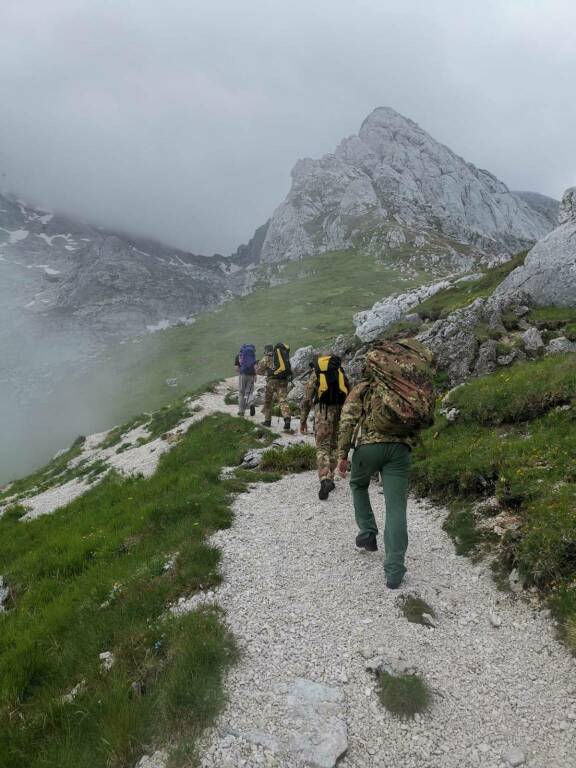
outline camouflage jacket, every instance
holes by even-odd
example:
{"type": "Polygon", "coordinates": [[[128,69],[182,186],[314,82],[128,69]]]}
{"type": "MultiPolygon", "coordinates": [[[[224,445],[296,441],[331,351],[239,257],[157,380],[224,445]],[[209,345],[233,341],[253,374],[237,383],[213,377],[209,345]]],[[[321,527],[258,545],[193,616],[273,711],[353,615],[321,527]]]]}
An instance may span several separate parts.
{"type": "Polygon", "coordinates": [[[365,403],[370,394],[370,382],[364,380],[355,386],[351,391],[343,407],[340,422],[338,442],[338,458],[343,459],[347,458],[350,448],[366,444],[394,442],[408,444],[411,448],[415,445],[418,439],[417,435],[399,436],[391,432],[387,433],[375,428],[369,413],[365,413],[365,403]]]}
{"type": "Polygon", "coordinates": [[[274,369],[273,355],[264,355],[258,362],[256,365],[256,372],[258,375],[265,376],[269,378],[274,369]]]}
{"type": "Polygon", "coordinates": [[[313,369],[307,381],[305,391],[304,398],[302,401],[300,408],[300,420],[301,424],[306,423],[309,413],[313,406],[315,394],[317,386],[317,377],[315,372],[313,369]]]}

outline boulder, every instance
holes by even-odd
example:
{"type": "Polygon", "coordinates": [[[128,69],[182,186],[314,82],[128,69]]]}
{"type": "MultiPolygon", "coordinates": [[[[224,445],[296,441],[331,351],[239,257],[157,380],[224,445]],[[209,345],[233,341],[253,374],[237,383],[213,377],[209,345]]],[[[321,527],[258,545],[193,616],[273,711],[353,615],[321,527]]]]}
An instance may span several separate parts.
{"type": "Polygon", "coordinates": [[[363,342],[373,341],[389,327],[409,313],[409,310],[446,288],[450,287],[451,283],[446,279],[433,284],[417,288],[406,293],[388,297],[374,304],[371,309],[357,313],[353,318],[356,327],[355,334],[363,342]]]}
{"type": "MultiPolygon", "coordinates": [[[[491,338],[480,344],[477,337],[479,327],[487,327],[497,333],[504,333],[505,329],[502,318],[503,314],[512,311],[518,306],[526,303],[526,298],[523,294],[476,299],[466,307],[456,310],[446,317],[437,321],[429,328],[423,331],[417,336],[435,355],[438,367],[448,373],[450,384],[454,386],[473,376],[485,375],[495,370],[498,364],[509,364],[513,360],[504,355],[501,363],[497,354],[497,342],[491,338]]],[[[515,351],[513,359],[519,359],[519,351],[515,351]]]]}
{"type": "Polygon", "coordinates": [[[317,352],[311,345],[299,348],[290,357],[293,375],[298,376],[308,370],[310,363],[312,363],[317,352]]]}
{"type": "Polygon", "coordinates": [[[478,356],[473,373],[477,376],[481,376],[486,375],[495,371],[497,367],[497,353],[498,345],[495,340],[490,339],[481,344],[478,352],[478,356]]]}
{"type": "Polygon", "coordinates": [[[559,338],[552,339],[547,346],[545,351],[546,355],[550,355],[570,353],[576,352],[576,343],[569,340],[565,337],[557,337],[559,338]]]}
{"type": "Polygon", "coordinates": [[[544,343],[542,337],[539,331],[535,328],[531,327],[523,333],[522,338],[524,345],[525,349],[530,352],[535,352],[544,347],[544,343]]]}
{"type": "Polygon", "coordinates": [[[576,186],[565,191],[560,207],[559,218],[559,226],[538,242],[529,252],[523,265],[512,271],[496,290],[495,295],[505,295],[521,290],[529,296],[535,305],[576,306],[576,186]]]}

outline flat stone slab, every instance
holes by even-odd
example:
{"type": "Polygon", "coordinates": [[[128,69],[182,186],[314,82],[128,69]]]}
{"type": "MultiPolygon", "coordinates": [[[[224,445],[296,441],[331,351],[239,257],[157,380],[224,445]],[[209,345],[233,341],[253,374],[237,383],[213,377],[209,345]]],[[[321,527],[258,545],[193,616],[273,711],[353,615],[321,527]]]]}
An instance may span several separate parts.
{"type": "Polygon", "coordinates": [[[348,746],[344,707],[344,694],[340,688],[299,678],[291,684],[288,691],[287,700],[289,716],[300,722],[299,726],[293,730],[289,737],[288,744],[289,751],[308,763],[319,768],[332,768],[346,751],[348,746]]]}
{"type": "Polygon", "coordinates": [[[283,756],[287,763],[310,766],[310,768],[333,768],[348,748],[347,727],[345,720],[344,693],[341,688],[303,678],[297,678],[289,683],[282,683],[274,686],[273,694],[278,706],[283,712],[281,728],[273,734],[260,730],[244,731],[236,734],[240,739],[263,747],[270,752],[283,756]]]}

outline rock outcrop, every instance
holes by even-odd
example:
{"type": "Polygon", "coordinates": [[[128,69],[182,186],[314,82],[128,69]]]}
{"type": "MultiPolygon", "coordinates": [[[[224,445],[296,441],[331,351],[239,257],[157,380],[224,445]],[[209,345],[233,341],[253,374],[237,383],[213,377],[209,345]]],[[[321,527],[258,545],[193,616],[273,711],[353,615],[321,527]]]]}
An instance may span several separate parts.
{"type": "Polygon", "coordinates": [[[506,351],[500,350],[498,340],[506,336],[505,314],[517,315],[522,313],[526,302],[526,296],[516,295],[478,299],[468,306],[457,310],[439,320],[417,336],[435,355],[439,368],[447,373],[452,387],[473,376],[481,376],[493,372],[499,366],[506,366],[517,360],[523,360],[527,357],[522,350],[515,348],[506,351]]]}
{"type": "Polygon", "coordinates": [[[417,288],[411,291],[386,298],[374,304],[372,308],[355,314],[353,320],[356,328],[355,333],[361,341],[366,342],[374,340],[389,327],[401,319],[413,308],[442,290],[447,288],[452,284],[447,279],[433,284],[417,288]]]}
{"type": "MultiPolygon", "coordinates": [[[[56,325],[60,331],[68,324],[77,332],[83,328],[100,335],[126,337],[186,320],[199,312],[214,307],[233,292],[241,292],[236,275],[242,269],[235,261],[218,257],[203,257],[149,240],[104,230],[66,216],[41,211],[0,194],[0,297],[2,305],[12,316],[20,314],[29,318],[38,317],[42,326],[56,325]]],[[[2,323],[11,327],[10,318],[2,313],[2,323]]]]}
{"type": "Polygon", "coordinates": [[[527,191],[513,191],[513,194],[520,198],[547,220],[551,229],[557,226],[559,210],[559,201],[553,198],[538,193],[527,191]]]}
{"type": "Polygon", "coordinates": [[[576,186],[565,191],[559,210],[559,226],[543,238],[530,250],[523,265],[512,272],[496,290],[495,295],[501,296],[521,291],[528,295],[536,305],[548,305],[571,306],[576,305],[576,186]]]}
{"type": "Polygon", "coordinates": [[[491,173],[475,167],[435,140],[415,123],[388,107],[380,107],[372,112],[363,123],[358,134],[343,140],[334,152],[316,160],[298,160],[292,172],[292,187],[287,197],[272,215],[259,255],[261,262],[275,262],[287,259],[298,259],[316,252],[345,248],[360,243],[379,252],[411,248],[425,251],[432,245],[434,234],[446,236],[444,251],[450,256],[449,238],[471,246],[477,254],[517,251],[542,237],[551,228],[549,217],[513,193],[491,173]]]}

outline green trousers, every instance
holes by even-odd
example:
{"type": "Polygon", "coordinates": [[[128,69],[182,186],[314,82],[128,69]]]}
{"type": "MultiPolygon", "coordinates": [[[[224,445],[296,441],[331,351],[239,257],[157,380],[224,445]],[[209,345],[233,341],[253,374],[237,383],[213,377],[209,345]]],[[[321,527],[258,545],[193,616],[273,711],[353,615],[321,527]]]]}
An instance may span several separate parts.
{"type": "Polygon", "coordinates": [[[385,557],[384,567],[387,579],[392,582],[399,583],[406,572],[404,561],[408,543],[406,511],[409,486],[409,475],[411,460],[411,449],[403,443],[374,443],[360,446],[353,451],[350,481],[356,520],[361,535],[371,533],[378,534],[378,529],[370,501],[368,489],[373,473],[381,473],[386,509],[384,537],[385,557]]]}

